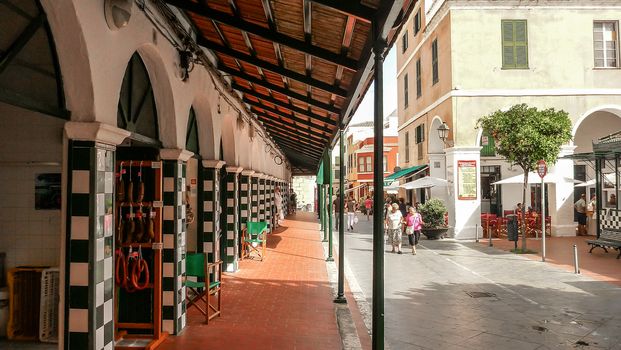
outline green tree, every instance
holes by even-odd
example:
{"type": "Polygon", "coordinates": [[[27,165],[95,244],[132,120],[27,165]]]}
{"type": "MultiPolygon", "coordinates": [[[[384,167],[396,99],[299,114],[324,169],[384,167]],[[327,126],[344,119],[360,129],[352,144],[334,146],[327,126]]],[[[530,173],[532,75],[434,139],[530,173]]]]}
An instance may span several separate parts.
{"type": "MultiPolygon", "coordinates": [[[[481,128],[494,137],[495,141],[496,152],[513,165],[519,166],[523,169],[524,175],[522,199],[522,218],[521,222],[522,232],[526,232],[525,217],[526,195],[528,180],[528,173],[536,169],[536,163],[543,158],[550,166],[556,162],[561,146],[568,143],[571,139],[571,132],[572,126],[568,113],[562,110],[556,110],[552,108],[542,110],[523,104],[518,104],[505,111],[498,110],[489,115],[479,118],[476,127],[481,128]]],[[[522,234],[522,251],[526,251],[526,235],[522,234]]]]}

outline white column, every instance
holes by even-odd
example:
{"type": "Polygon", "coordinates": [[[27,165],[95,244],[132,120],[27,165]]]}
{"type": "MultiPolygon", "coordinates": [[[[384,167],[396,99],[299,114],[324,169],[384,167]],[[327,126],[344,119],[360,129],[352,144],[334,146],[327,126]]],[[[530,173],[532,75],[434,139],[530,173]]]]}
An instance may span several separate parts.
{"type": "Polygon", "coordinates": [[[480,215],[481,211],[480,207],[481,199],[480,170],[480,153],[481,147],[455,147],[446,149],[446,168],[447,180],[449,181],[447,206],[449,215],[449,225],[451,229],[448,234],[458,239],[475,239],[475,226],[480,224],[480,215]],[[459,199],[458,194],[459,189],[458,170],[458,163],[461,161],[472,161],[476,162],[476,199],[459,199]]]}
{"type": "MultiPolygon", "coordinates": [[[[429,153],[429,172],[431,177],[443,179],[447,179],[446,166],[446,153],[429,153]]],[[[432,187],[430,191],[431,193],[431,198],[436,198],[441,200],[445,203],[449,202],[448,201],[448,187],[432,187]]]]}
{"type": "Polygon", "coordinates": [[[548,202],[550,212],[553,236],[575,236],[575,232],[576,225],[573,218],[574,213],[573,204],[573,199],[574,185],[573,181],[574,167],[574,161],[570,159],[563,159],[562,157],[573,154],[576,146],[563,146],[560,151],[559,158],[556,163],[549,169],[549,173],[556,175],[559,180],[556,184],[549,185],[548,202]]]}

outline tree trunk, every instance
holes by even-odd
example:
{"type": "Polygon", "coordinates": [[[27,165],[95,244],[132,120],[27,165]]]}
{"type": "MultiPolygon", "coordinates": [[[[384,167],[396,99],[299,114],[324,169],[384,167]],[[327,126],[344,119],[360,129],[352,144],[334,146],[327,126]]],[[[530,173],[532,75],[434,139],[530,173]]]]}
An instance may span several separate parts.
{"type": "Polygon", "coordinates": [[[526,251],[527,244],[526,235],[527,237],[526,224],[526,216],[525,218],[526,211],[526,194],[528,183],[528,177],[529,171],[528,169],[524,169],[523,191],[522,198],[521,221],[520,223],[522,230],[521,229],[522,235],[522,252],[526,251]]]}

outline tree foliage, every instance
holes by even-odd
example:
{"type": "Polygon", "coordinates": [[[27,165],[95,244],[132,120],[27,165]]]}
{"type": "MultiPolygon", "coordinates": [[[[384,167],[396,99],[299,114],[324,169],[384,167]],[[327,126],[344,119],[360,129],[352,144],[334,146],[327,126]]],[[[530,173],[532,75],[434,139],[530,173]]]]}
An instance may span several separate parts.
{"type": "Polygon", "coordinates": [[[562,110],[556,110],[552,108],[542,110],[522,104],[518,104],[505,111],[497,111],[478,120],[477,125],[495,138],[496,152],[514,165],[520,166],[526,173],[535,169],[537,161],[543,159],[550,165],[556,162],[561,146],[568,143],[571,139],[571,133],[572,125],[568,113],[562,110]]]}
{"type": "MultiPolygon", "coordinates": [[[[505,111],[499,110],[477,120],[477,127],[481,128],[494,137],[495,141],[496,153],[502,156],[509,162],[522,168],[524,172],[524,177],[522,197],[522,232],[526,232],[525,219],[526,197],[528,173],[536,169],[537,162],[543,158],[549,166],[555,163],[562,146],[570,141],[572,125],[568,113],[562,110],[556,110],[552,108],[542,110],[523,104],[517,104],[505,111]]],[[[526,235],[522,235],[522,250],[526,250],[526,235]]]]}

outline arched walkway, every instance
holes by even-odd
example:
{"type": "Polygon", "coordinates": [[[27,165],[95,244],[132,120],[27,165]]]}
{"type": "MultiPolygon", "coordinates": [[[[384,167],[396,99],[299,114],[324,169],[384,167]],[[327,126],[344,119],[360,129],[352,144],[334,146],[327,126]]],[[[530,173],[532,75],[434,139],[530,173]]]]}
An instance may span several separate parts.
{"type": "Polygon", "coordinates": [[[590,110],[583,114],[574,125],[572,132],[573,138],[573,143],[576,147],[574,153],[588,153],[592,152],[592,141],[616,132],[621,130],[621,106],[610,105],[606,106],[601,106],[590,110]]]}

